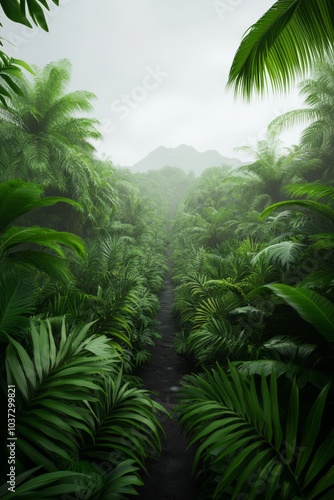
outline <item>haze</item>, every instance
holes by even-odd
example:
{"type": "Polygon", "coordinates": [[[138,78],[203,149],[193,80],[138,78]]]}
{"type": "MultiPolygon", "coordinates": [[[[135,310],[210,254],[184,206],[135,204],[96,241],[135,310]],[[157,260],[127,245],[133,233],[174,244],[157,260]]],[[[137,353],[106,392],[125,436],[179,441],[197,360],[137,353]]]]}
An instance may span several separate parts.
{"type": "MultiPolygon", "coordinates": [[[[5,43],[5,51],[10,55],[41,67],[53,60],[68,58],[73,66],[70,90],[84,89],[94,92],[97,97],[94,116],[100,120],[104,141],[96,146],[100,156],[109,158],[116,164],[128,166],[140,160],[151,151],[160,146],[175,147],[181,144],[190,144],[200,151],[215,149],[224,155],[247,159],[234,151],[235,146],[253,145],[264,136],[265,127],[276,115],[303,105],[296,86],[288,95],[269,96],[265,99],[253,98],[250,104],[236,98],[225,88],[231,63],[244,31],[273,4],[273,0],[181,0],[140,0],[98,0],[63,0],[59,8],[53,7],[48,19],[50,32],[45,34],[39,29],[30,30],[3,19],[3,37],[14,46],[5,43]]],[[[298,142],[298,129],[283,135],[287,145],[298,142]]]]}

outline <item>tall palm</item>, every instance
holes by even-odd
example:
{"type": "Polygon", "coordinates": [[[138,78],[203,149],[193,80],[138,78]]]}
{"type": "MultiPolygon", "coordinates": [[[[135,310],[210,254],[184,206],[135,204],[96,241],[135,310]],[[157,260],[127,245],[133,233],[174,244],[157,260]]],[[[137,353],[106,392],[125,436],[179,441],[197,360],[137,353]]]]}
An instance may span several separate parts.
{"type": "Polygon", "coordinates": [[[228,84],[234,87],[235,91],[249,98],[254,89],[262,95],[271,83],[273,90],[286,90],[297,76],[306,74],[313,63],[333,53],[334,33],[334,5],[332,0],[277,0],[271,8],[253,25],[247,30],[235,55],[230,71],[228,84]]]}
{"type": "Polygon", "coordinates": [[[0,107],[0,144],[13,160],[11,173],[30,181],[39,183],[45,188],[47,195],[65,195],[80,202],[88,211],[91,206],[89,191],[90,186],[98,183],[91,164],[95,149],[90,141],[101,137],[96,128],[97,120],[76,116],[80,111],[89,112],[92,108],[91,101],[94,95],[84,91],[77,91],[66,94],[65,91],[70,79],[71,64],[65,59],[56,63],[51,63],[41,70],[36,69],[36,76],[32,82],[27,77],[17,81],[22,95],[13,95],[10,105],[0,107]]]}
{"type": "Polygon", "coordinates": [[[290,111],[278,117],[270,123],[269,129],[279,133],[286,128],[297,123],[308,123],[308,125],[301,135],[301,148],[302,160],[305,164],[305,159],[311,159],[314,165],[314,173],[305,175],[307,180],[315,180],[322,176],[324,179],[333,180],[332,169],[332,160],[334,153],[334,72],[332,64],[328,62],[319,64],[314,70],[312,78],[305,80],[300,86],[300,93],[305,96],[305,101],[306,107],[290,111]]]}

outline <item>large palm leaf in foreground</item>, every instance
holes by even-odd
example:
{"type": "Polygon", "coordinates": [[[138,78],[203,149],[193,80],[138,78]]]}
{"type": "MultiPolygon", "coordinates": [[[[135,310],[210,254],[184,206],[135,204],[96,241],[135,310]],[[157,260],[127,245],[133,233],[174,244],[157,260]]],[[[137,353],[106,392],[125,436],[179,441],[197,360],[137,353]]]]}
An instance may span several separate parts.
{"type": "Polygon", "coordinates": [[[256,386],[255,376],[246,377],[230,365],[230,379],[220,367],[209,373],[190,376],[181,391],[182,402],[179,406],[180,420],[185,426],[186,430],[199,445],[195,458],[194,466],[198,466],[200,460],[205,471],[211,471],[211,479],[215,485],[214,490],[210,493],[214,499],[224,498],[225,493],[230,493],[232,499],[237,499],[240,492],[246,493],[249,500],[259,498],[274,499],[279,498],[283,500],[306,498],[310,500],[319,498],[331,500],[334,494],[334,467],[333,463],[334,451],[334,431],[324,436],[322,426],[329,385],[318,394],[307,415],[303,411],[298,387],[295,381],[291,384],[290,394],[286,395],[289,401],[287,415],[282,414],[278,394],[277,380],[274,371],[268,379],[262,374],[260,389],[256,386]]]}
{"type": "Polygon", "coordinates": [[[125,460],[107,473],[105,472],[102,481],[97,481],[96,485],[86,491],[82,490],[80,483],[84,478],[85,474],[72,471],[58,471],[44,474],[28,479],[40,468],[38,467],[31,469],[19,475],[16,479],[16,487],[15,492],[8,492],[8,483],[0,487],[0,497],[4,500],[9,500],[12,498],[30,500],[59,500],[61,494],[62,499],[68,498],[70,499],[79,498],[83,500],[102,500],[108,498],[115,500],[124,500],[130,495],[137,495],[134,486],[142,485],[142,481],[138,477],[136,473],[138,469],[131,460],[125,460]],[[67,496],[71,493],[76,493],[76,496],[67,496]]]}
{"type": "Polygon", "coordinates": [[[246,33],[235,55],[230,71],[228,84],[234,87],[235,91],[249,98],[254,90],[262,93],[268,88],[269,84],[276,90],[287,90],[296,76],[305,74],[313,63],[327,54],[333,54],[334,32],[334,5],[332,0],[278,0],[246,33]]]}
{"type": "MultiPolygon", "coordinates": [[[[155,413],[164,409],[150,399],[146,391],[131,387],[125,383],[119,370],[120,356],[104,335],[91,335],[89,324],[80,329],[74,328],[67,332],[64,320],[59,333],[53,330],[49,321],[40,323],[39,329],[31,325],[31,343],[26,349],[13,339],[6,350],[7,383],[16,386],[17,473],[33,464],[42,467],[41,474],[67,470],[85,474],[76,480],[82,498],[105,498],[104,494],[112,498],[122,498],[121,493],[135,493],[134,486],[141,484],[138,473],[144,466],[144,458],[160,449],[159,423],[155,413]]],[[[43,474],[40,482],[35,478],[26,487],[32,499],[34,490],[43,484],[43,474]]],[[[39,493],[39,498],[53,498],[58,490],[50,486],[49,496],[39,493]]]]}
{"type": "Polygon", "coordinates": [[[28,457],[37,465],[42,465],[49,471],[57,470],[54,457],[70,460],[71,456],[70,450],[77,447],[76,441],[79,432],[90,433],[88,425],[90,413],[82,401],[94,401],[93,390],[102,391],[97,379],[101,374],[116,371],[118,356],[105,336],[89,336],[89,324],[80,330],[76,328],[67,333],[64,322],[61,328],[59,346],[57,344],[49,322],[42,322],[38,330],[33,324],[30,331],[32,345],[27,349],[12,339],[6,352],[7,383],[16,386],[16,394],[17,413],[16,427],[19,438],[19,448],[21,459],[28,457]]]}

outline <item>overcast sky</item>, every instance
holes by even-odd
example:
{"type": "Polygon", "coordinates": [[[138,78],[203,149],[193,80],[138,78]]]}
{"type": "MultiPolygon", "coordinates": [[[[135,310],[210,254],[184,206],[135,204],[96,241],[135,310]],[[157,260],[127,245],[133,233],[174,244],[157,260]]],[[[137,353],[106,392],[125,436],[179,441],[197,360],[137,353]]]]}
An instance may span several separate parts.
{"type": "MultiPolygon", "coordinates": [[[[105,155],[118,165],[130,166],[159,146],[175,147],[181,144],[190,144],[200,151],[215,149],[225,156],[244,157],[232,150],[239,145],[254,145],[257,140],[263,138],[265,127],[277,114],[303,106],[297,88],[288,95],[269,96],[265,99],[253,98],[250,104],[234,98],[233,94],[225,88],[231,62],[245,30],[253,23],[273,4],[274,0],[60,0],[60,8],[54,7],[48,18],[50,33],[44,33],[39,27],[31,30],[4,19],[3,37],[16,46],[4,45],[8,54],[41,67],[52,61],[68,57],[73,66],[70,90],[84,89],[94,92],[97,97],[94,116],[101,121],[104,141],[97,146],[100,156],[105,155]]],[[[298,142],[297,131],[283,135],[287,145],[298,142]]]]}

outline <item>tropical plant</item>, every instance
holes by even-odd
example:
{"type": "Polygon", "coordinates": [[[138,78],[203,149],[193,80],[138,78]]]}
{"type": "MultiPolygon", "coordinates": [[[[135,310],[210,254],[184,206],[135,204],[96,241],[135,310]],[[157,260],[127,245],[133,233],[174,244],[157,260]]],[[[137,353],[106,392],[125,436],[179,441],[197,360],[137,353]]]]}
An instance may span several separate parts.
{"type": "MultiPolygon", "coordinates": [[[[243,193],[247,195],[251,190],[253,195],[267,195],[272,203],[282,199],[282,195],[281,190],[284,185],[298,177],[294,167],[298,153],[298,150],[293,149],[289,151],[282,148],[282,143],[277,137],[267,134],[267,137],[257,143],[256,150],[249,146],[238,147],[237,150],[242,151],[253,157],[255,161],[239,168],[238,170],[242,177],[231,177],[237,183],[237,187],[242,189],[243,193]]],[[[306,169],[306,165],[304,165],[304,172],[306,169]]]]}
{"type": "Polygon", "coordinates": [[[62,233],[54,230],[38,227],[16,226],[12,225],[34,209],[51,206],[61,202],[77,207],[77,203],[66,198],[58,197],[40,197],[44,190],[39,186],[18,180],[13,180],[0,184],[0,268],[1,272],[0,281],[1,289],[0,312],[0,341],[7,341],[9,336],[22,335],[22,327],[27,325],[28,317],[34,310],[35,297],[31,279],[37,271],[47,275],[56,281],[68,284],[72,275],[69,268],[65,248],[71,249],[77,256],[83,257],[85,250],[83,242],[78,236],[68,233],[62,233]]]}
{"type": "MultiPolygon", "coordinates": [[[[32,26],[29,20],[29,16],[35,25],[41,26],[47,32],[48,28],[43,7],[49,10],[48,0],[38,0],[34,1],[26,0],[0,0],[0,4],[6,16],[12,21],[17,22],[31,28],[32,26]]],[[[23,79],[22,68],[33,74],[33,71],[28,64],[21,60],[8,57],[1,49],[0,54],[0,77],[2,84],[0,84],[0,101],[5,109],[12,97],[12,94],[22,96],[22,91],[20,87],[17,83],[17,79],[23,79]]],[[[60,0],[49,0],[51,1],[58,6],[60,0]]],[[[1,36],[0,38],[0,46],[3,45],[1,36]]]]}
{"type": "Polygon", "coordinates": [[[17,22],[31,28],[32,26],[29,20],[29,16],[35,25],[42,27],[47,32],[48,28],[43,7],[47,10],[50,10],[49,4],[52,2],[59,7],[59,0],[36,0],[32,2],[28,0],[0,0],[0,4],[6,16],[12,21],[17,22]]]}
{"type": "Polygon", "coordinates": [[[258,385],[255,376],[246,377],[231,365],[229,378],[219,366],[217,368],[204,374],[189,376],[181,390],[182,402],[178,407],[179,417],[186,430],[192,437],[191,443],[198,443],[194,465],[203,481],[201,498],[223,498],[227,495],[234,500],[242,493],[250,499],[260,498],[275,499],[305,498],[312,499],[319,498],[330,499],[334,492],[334,480],[332,463],[334,433],[323,430],[322,426],[327,417],[325,407],[330,385],[323,388],[316,396],[312,404],[306,410],[298,386],[294,380],[287,390],[289,395],[287,407],[283,414],[280,399],[280,390],[274,370],[267,379],[262,373],[258,385]],[[201,466],[205,472],[201,473],[201,466]]]}
{"type": "Polygon", "coordinates": [[[331,0],[312,0],[308,2],[301,0],[278,0],[273,5],[258,21],[247,30],[234,58],[230,71],[228,83],[238,92],[249,98],[254,90],[262,94],[266,91],[270,83],[274,91],[287,90],[295,78],[306,73],[314,63],[333,54],[332,50],[334,38],[334,9],[331,0]]]}
{"type": "Polygon", "coordinates": [[[278,133],[290,126],[297,124],[309,124],[301,134],[299,155],[304,177],[308,181],[312,181],[322,179],[321,183],[328,182],[332,183],[333,179],[331,159],[334,151],[334,137],[333,122],[334,96],[333,92],[334,76],[333,68],[330,62],[323,62],[315,67],[310,78],[300,84],[300,94],[303,95],[306,107],[284,113],[272,121],[268,130],[278,133]],[[305,171],[305,163],[310,166],[309,171],[305,171]]]}
{"type": "Polygon", "coordinates": [[[5,272],[0,277],[0,342],[8,342],[9,336],[15,338],[23,336],[25,328],[29,325],[29,318],[35,311],[35,299],[31,291],[31,287],[19,280],[17,274],[14,272],[5,272]]]}
{"type": "Polygon", "coordinates": [[[305,196],[309,199],[303,199],[287,200],[269,206],[262,212],[262,217],[266,217],[271,214],[274,210],[290,207],[294,208],[296,212],[294,216],[301,220],[301,212],[305,214],[305,218],[311,222],[308,225],[304,223],[302,229],[302,233],[307,236],[313,242],[311,248],[316,250],[325,249],[332,249],[334,245],[333,235],[334,221],[334,210],[332,207],[334,189],[330,186],[326,186],[318,184],[297,184],[295,185],[287,185],[284,189],[287,193],[293,196],[305,196]],[[313,224],[311,220],[317,218],[317,225],[313,224]],[[302,207],[299,213],[297,207],[302,207]],[[317,200],[323,200],[321,203],[317,200]]]}
{"type": "Polygon", "coordinates": [[[266,286],[285,301],[298,312],[298,313],[303,319],[312,324],[325,339],[332,348],[334,347],[334,304],[326,298],[313,291],[299,287],[295,288],[284,284],[271,284],[266,286]]]}
{"type": "MultiPolygon", "coordinates": [[[[77,112],[88,112],[92,110],[91,101],[94,95],[88,92],[76,91],[65,95],[65,89],[69,82],[71,67],[69,61],[63,60],[56,63],[50,63],[42,70],[37,69],[33,83],[26,77],[17,82],[22,94],[13,96],[11,102],[1,113],[1,130],[0,141],[3,145],[3,149],[15,160],[16,172],[11,167],[11,175],[40,184],[45,188],[47,195],[65,195],[81,203],[85,210],[85,218],[93,217],[94,210],[90,196],[90,189],[96,185],[102,187],[104,181],[95,173],[93,155],[95,150],[90,140],[102,137],[96,128],[98,122],[93,119],[74,116],[77,112]]],[[[67,219],[67,227],[77,224],[77,217],[71,222],[74,212],[68,210],[57,215],[67,219]]]]}
{"type": "Polygon", "coordinates": [[[98,377],[111,371],[115,374],[119,357],[114,349],[109,345],[106,336],[88,336],[90,324],[81,329],[73,329],[68,334],[63,320],[59,342],[56,341],[56,335],[52,332],[51,323],[47,321],[38,327],[32,324],[30,330],[30,345],[25,348],[12,339],[6,351],[7,382],[17,387],[16,401],[17,407],[16,428],[20,443],[18,462],[23,463],[28,459],[50,471],[57,470],[56,460],[61,458],[67,461],[71,459],[70,450],[78,446],[73,438],[80,430],[85,433],[89,432],[86,421],[89,422],[89,411],[82,401],[95,401],[92,390],[102,391],[98,384],[98,377]],[[71,416],[70,420],[65,422],[62,418],[64,414],[71,416]]]}
{"type": "Polygon", "coordinates": [[[316,344],[306,344],[304,338],[277,336],[264,343],[257,350],[257,358],[246,361],[245,355],[239,357],[245,361],[236,361],[232,363],[243,373],[249,375],[259,375],[264,374],[268,376],[274,371],[278,377],[283,375],[292,381],[294,378],[301,389],[309,384],[311,384],[318,388],[322,388],[328,384],[334,382],[334,375],[331,366],[333,356],[328,350],[319,348],[316,344]]]}
{"type": "Polygon", "coordinates": [[[70,276],[64,259],[65,255],[61,245],[71,248],[77,255],[82,256],[85,251],[82,239],[75,235],[39,227],[13,226],[14,221],[35,208],[52,206],[60,202],[79,208],[78,204],[68,198],[58,197],[40,197],[44,190],[39,186],[19,180],[13,180],[0,184],[0,252],[1,258],[13,263],[24,263],[51,274],[55,277],[62,277],[66,278],[70,276]],[[26,248],[28,244],[44,247],[56,253],[58,257],[46,252],[37,251],[32,248],[26,248]]]}
{"type": "Polygon", "coordinates": [[[0,101],[5,109],[8,105],[8,100],[10,100],[13,93],[17,95],[22,95],[22,92],[19,86],[16,82],[17,79],[21,79],[23,76],[22,71],[22,67],[31,73],[34,71],[23,61],[15,58],[10,58],[2,51],[0,51],[0,76],[1,80],[0,89],[0,101]]]}
{"type": "MultiPolygon", "coordinates": [[[[252,498],[332,498],[334,487],[332,474],[334,454],[326,447],[333,438],[329,420],[334,396],[330,388],[333,379],[333,319],[334,275],[332,271],[333,229],[332,187],[318,184],[286,184],[293,173],[287,169],[287,177],[280,182],[279,197],[290,195],[296,199],[282,201],[266,207],[260,214],[250,202],[246,210],[238,195],[227,204],[222,197],[215,207],[218,223],[234,230],[213,248],[197,235],[210,234],[217,222],[204,219],[209,207],[200,204],[194,216],[198,192],[188,193],[187,202],[177,214],[173,235],[174,277],[176,288],[174,309],[181,330],[175,342],[176,349],[183,354],[193,354],[198,364],[205,372],[201,375],[187,377],[180,394],[179,417],[197,450],[194,463],[200,488],[199,498],[237,498],[242,495],[252,498]],[[313,442],[307,433],[312,425],[315,430],[313,442]],[[191,229],[195,222],[198,227],[193,239],[191,229]],[[240,208],[239,213],[234,214],[234,204],[240,208]],[[290,405],[286,403],[286,394],[290,394],[290,405]],[[316,468],[321,455],[325,460],[316,468]],[[308,452],[303,453],[306,441],[308,452]]],[[[258,183],[259,206],[270,201],[265,185],[258,183]]],[[[299,152],[296,148],[292,153],[290,167],[298,163],[296,171],[303,180],[298,159],[299,152]]],[[[267,165],[269,183],[277,178],[271,159],[267,165]]]]}
{"type": "MultiPolygon", "coordinates": [[[[90,330],[92,325],[88,324],[81,328],[72,328],[68,333],[64,319],[59,329],[55,321],[41,321],[36,325],[32,323],[25,347],[12,339],[6,350],[7,383],[16,387],[16,432],[19,437],[17,451],[17,469],[19,473],[33,463],[39,467],[31,473],[40,475],[41,498],[53,498],[61,491],[70,492],[71,485],[65,483],[49,485],[49,489],[43,490],[44,473],[53,473],[49,480],[68,479],[67,471],[72,471],[76,488],[84,498],[104,498],[107,493],[114,498],[123,498],[122,493],[134,494],[136,485],[142,484],[138,475],[139,469],[143,469],[146,457],[160,448],[160,425],[154,413],[165,410],[150,399],[146,391],[130,386],[124,380],[120,369],[121,357],[105,335],[91,335],[90,330]],[[100,464],[107,460],[109,465],[107,472],[100,464]]],[[[27,498],[32,498],[38,483],[38,478],[26,482],[18,491],[27,492],[27,498]]]]}

